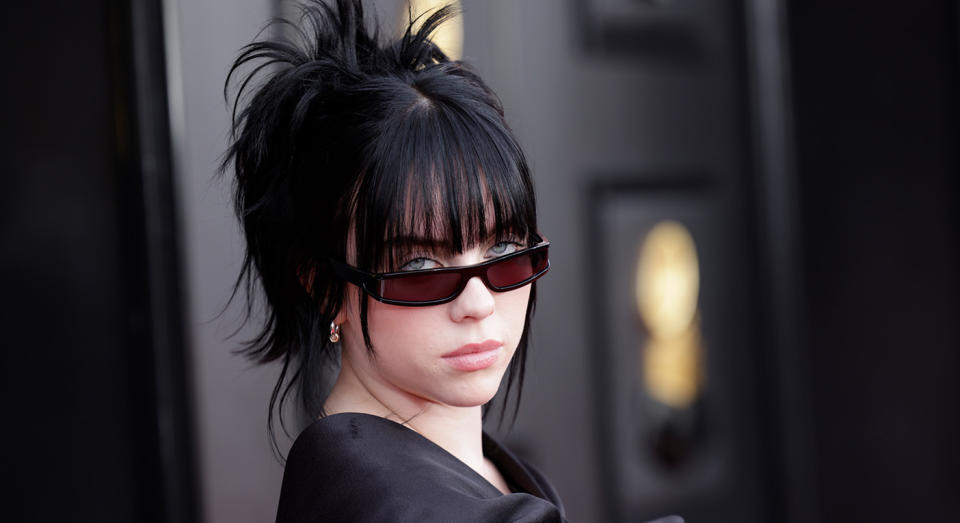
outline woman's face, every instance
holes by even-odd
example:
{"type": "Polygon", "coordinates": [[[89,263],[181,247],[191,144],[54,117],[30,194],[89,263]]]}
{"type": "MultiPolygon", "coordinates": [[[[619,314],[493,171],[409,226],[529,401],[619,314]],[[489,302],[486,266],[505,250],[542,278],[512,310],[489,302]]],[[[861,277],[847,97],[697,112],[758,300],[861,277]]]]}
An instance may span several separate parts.
{"type": "MultiPolygon", "coordinates": [[[[370,355],[363,343],[356,287],[349,286],[342,318],[342,326],[344,358],[364,384],[378,399],[411,404],[433,403],[459,407],[470,407],[485,404],[494,396],[522,335],[530,290],[529,285],[508,292],[493,292],[475,277],[470,280],[458,298],[445,304],[421,307],[389,305],[368,298],[368,329],[375,354],[370,355]]],[[[477,264],[525,247],[517,243],[489,240],[456,255],[439,255],[426,248],[406,257],[400,270],[414,270],[477,264]]]]}

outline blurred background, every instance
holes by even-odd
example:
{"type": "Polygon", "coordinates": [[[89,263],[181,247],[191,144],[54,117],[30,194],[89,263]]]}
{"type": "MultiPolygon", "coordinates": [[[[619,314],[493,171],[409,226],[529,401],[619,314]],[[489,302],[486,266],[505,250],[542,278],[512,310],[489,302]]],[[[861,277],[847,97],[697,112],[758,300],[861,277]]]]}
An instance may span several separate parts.
{"type": "MultiPolygon", "coordinates": [[[[960,521],[960,324],[958,151],[960,44],[958,2],[778,0],[465,0],[463,17],[444,32],[444,46],[471,63],[501,96],[510,122],[533,163],[543,232],[553,241],[551,274],[541,282],[529,371],[517,424],[487,427],[546,473],[562,495],[572,522],[637,521],[672,513],[696,522],[960,521]]],[[[239,303],[225,307],[243,255],[227,182],[214,178],[229,128],[222,87],[230,63],[270,17],[293,12],[274,0],[88,0],[84,2],[8,3],[3,7],[2,145],[4,182],[0,203],[0,314],[4,416],[2,459],[6,521],[260,522],[274,519],[282,472],[267,431],[267,402],[278,368],[254,366],[233,353],[252,328],[241,324],[239,303]]],[[[381,0],[374,3],[383,27],[398,27],[406,0],[381,0]]]]}

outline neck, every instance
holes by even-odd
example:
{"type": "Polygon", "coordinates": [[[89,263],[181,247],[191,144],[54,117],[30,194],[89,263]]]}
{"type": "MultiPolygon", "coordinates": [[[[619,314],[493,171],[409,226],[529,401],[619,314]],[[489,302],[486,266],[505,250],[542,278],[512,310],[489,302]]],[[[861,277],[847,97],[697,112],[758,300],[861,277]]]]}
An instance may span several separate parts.
{"type": "Polygon", "coordinates": [[[482,406],[456,407],[437,403],[399,391],[380,386],[376,380],[366,380],[348,358],[343,358],[340,374],[325,404],[325,410],[328,415],[343,412],[359,412],[379,416],[399,423],[415,431],[456,457],[479,473],[484,474],[484,458],[482,448],[482,406]]]}

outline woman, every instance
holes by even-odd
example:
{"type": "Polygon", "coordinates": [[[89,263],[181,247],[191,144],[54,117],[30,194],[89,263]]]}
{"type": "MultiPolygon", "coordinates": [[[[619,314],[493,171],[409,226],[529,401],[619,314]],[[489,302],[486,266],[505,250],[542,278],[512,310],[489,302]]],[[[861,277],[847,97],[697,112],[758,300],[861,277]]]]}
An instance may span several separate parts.
{"type": "Polygon", "coordinates": [[[296,439],[286,463],[277,521],[563,521],[562,502],[545,478],[482,431],[482,414],[507,373],[507,387],[522,384],[530,319],[535,301],[535,281],[548,271],[547,243],[537,230],[534,195],[527,164],[494,93],[466,64],[448,59],[427,36],[454,12],[448,8],[434,13],[415,32],[411,26],[398,40],[386,43],[366,28],[360,0],[339,0],[335,9],[319,1],[305,6],[299,24],[285,24],[296,41],[260,41],[246,46],[232,68],[254,67],[236,95],[232,141],[224,166],[234,166],[236,207],[248,244],[240,284],[250,293],[258,281],[265,295],[266,322],[246,351],[259,362],[283,361],[283,370],[271,399],[271,418],[293,389],[312,422],[296,439]],[[262,82],[239,113],[240,99],[254,77],[262,82]]]}

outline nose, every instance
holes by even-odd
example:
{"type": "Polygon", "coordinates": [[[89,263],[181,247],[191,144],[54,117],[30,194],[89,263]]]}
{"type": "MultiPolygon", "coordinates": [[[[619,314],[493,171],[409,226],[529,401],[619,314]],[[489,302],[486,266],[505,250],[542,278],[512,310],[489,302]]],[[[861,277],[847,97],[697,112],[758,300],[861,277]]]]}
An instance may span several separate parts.
{"type": "Polygon", "coordinates": [[[469,319],[482,319],[494,313],[495,301],[492,291],[486,287],[479,277],[472,277],[467,283],[465,287],[459,296],[451,302],[450,313],[452,320],[457,322],[469,319]]]}

